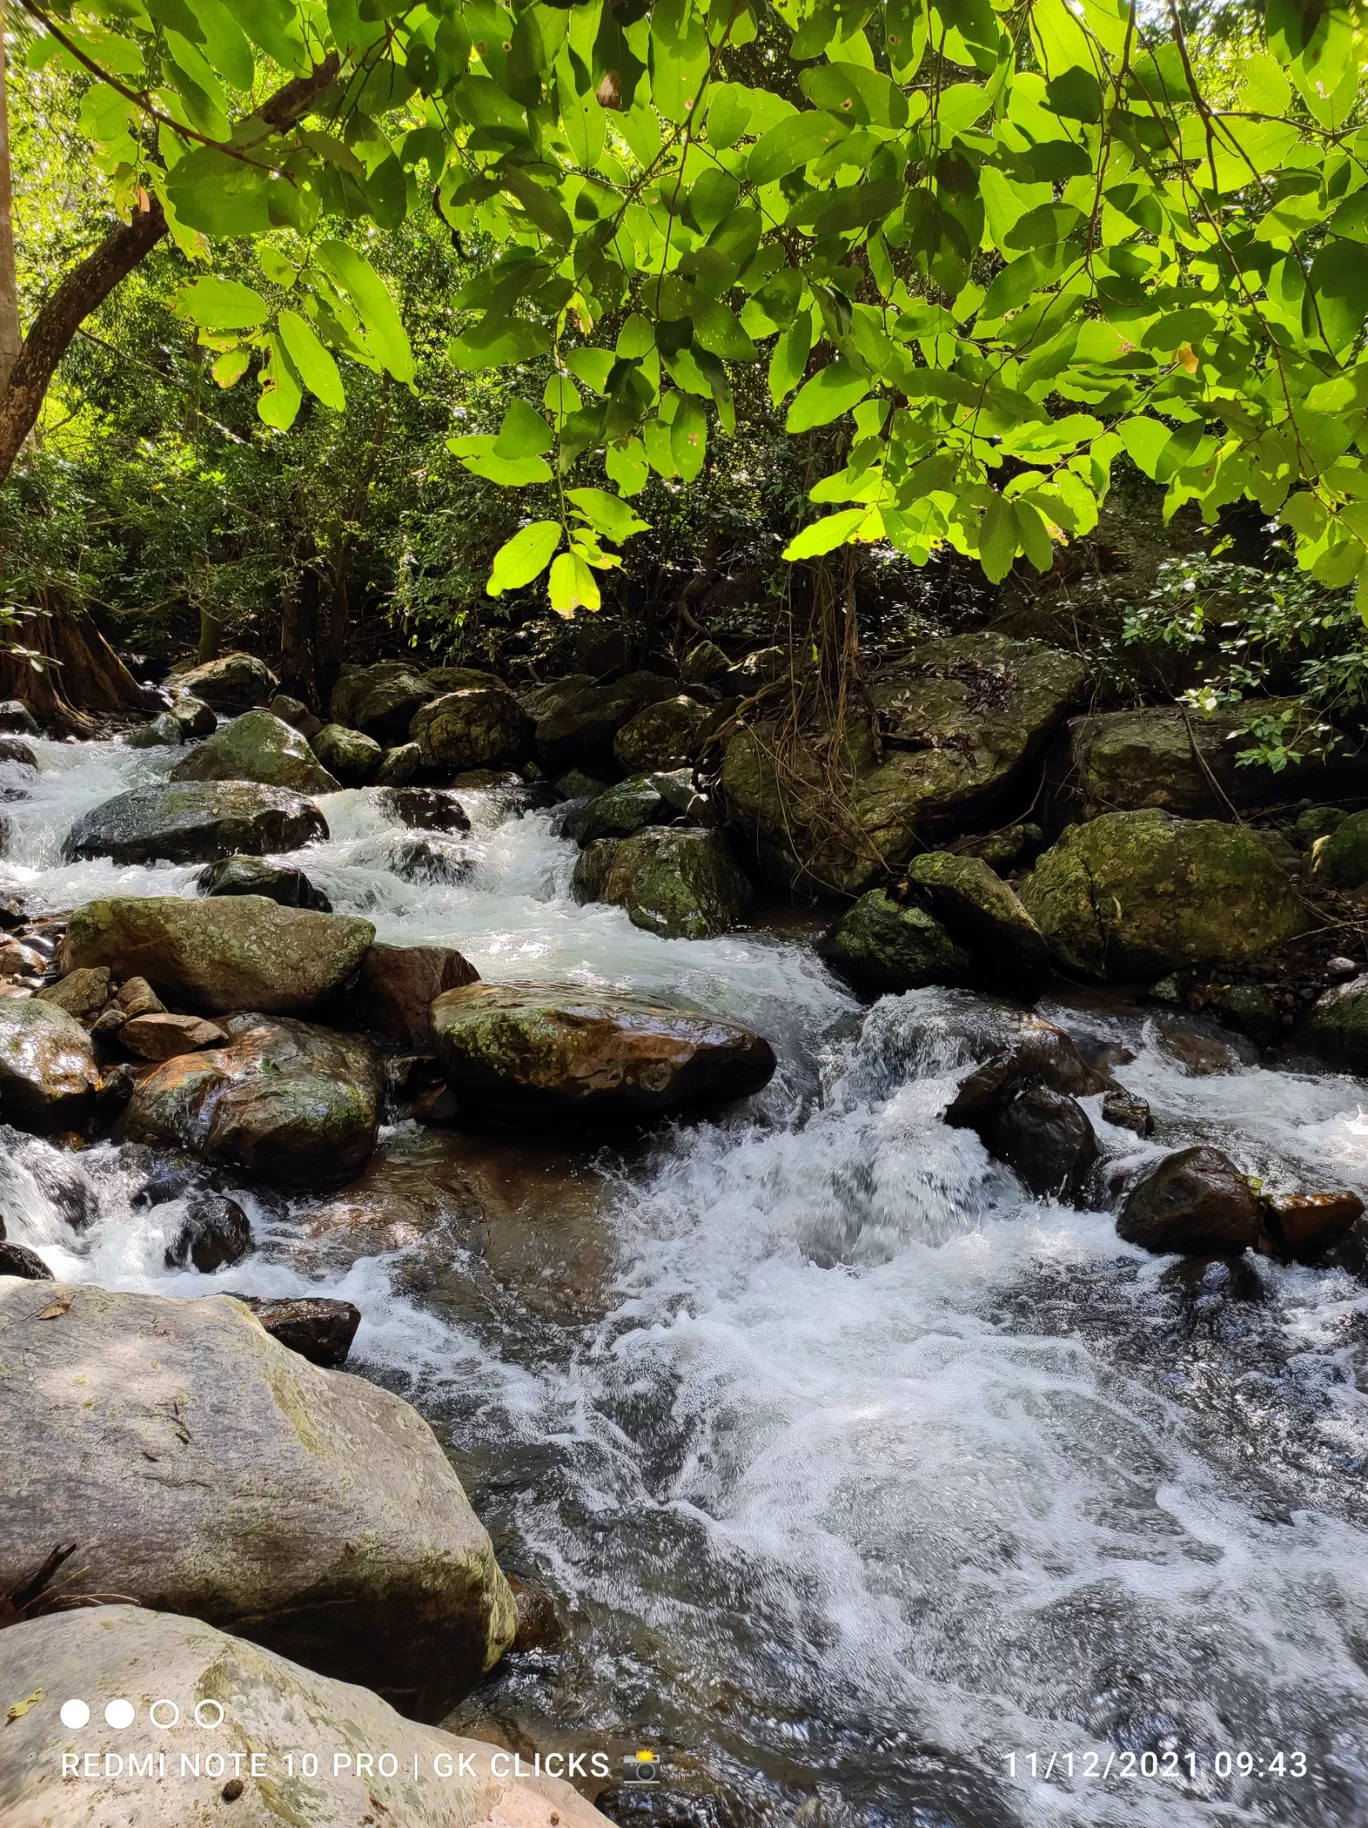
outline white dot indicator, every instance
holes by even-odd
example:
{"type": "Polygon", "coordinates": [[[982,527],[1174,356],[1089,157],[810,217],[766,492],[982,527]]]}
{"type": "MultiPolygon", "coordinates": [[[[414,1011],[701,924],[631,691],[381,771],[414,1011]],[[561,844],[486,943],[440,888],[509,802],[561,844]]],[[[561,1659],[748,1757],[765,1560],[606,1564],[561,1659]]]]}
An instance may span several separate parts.
{"type": "Polygon", "coordinates": [[[108,1703],[104,1711],[104,1716],[107,1726],[117,1730],[123,1730],[131,1725],[135,1717],[135,1709],[127,1699],[117,1698],[108,1703]]]}
{"type": "Polygon", "coordinates": [[[80,1729],[88,1724],[90,1717],[90,1707],[81,1699],[74,1698],[66,1701],[60,1709],[60,1718],[63,1725],[70,1729],[80,1729]]]}

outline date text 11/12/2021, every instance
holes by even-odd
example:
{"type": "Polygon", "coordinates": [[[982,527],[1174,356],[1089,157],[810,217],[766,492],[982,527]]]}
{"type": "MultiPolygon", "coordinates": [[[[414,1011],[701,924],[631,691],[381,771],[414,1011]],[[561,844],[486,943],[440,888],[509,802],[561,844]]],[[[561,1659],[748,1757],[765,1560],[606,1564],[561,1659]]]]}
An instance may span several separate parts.
{"type": "Polygon", "coordinates": [[[1305,1752],[1280,1750],[1263,1753],[1221,1750],[1207,1757],[1193,1752],[1161,1751],[1113,1751],[1105,1753],[1090,1750],[1086,1752],[1011,1751],[1002,1755],[1009,1779],[1106,1781],[1133,1778],[1169,1778],[1196,1783],[1208,1778],[1225,1779],[1240,1777],[1273,1780],[1298,1780],[1310,1775],[1305,1752]]]}

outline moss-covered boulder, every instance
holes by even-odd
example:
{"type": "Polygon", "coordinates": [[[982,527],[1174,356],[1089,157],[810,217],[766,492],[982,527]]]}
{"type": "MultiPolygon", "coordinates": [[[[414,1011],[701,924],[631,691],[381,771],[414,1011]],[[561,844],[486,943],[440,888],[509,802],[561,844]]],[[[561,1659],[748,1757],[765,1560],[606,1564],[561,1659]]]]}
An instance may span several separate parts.
{"type": "Polygon", "coordinates": [[[1358,889],[1368,882],[1368,811],[1359,811],[1342,818],[1329,835],[1315,843],[1313,851],[1313,875],[1315,880],[1333,888],[1345,890],[1358,889]]]}
{"type": "Polygon", "coordinates": [[[1297,1033],[1298,1041],[1333,1065],[1357,1074],[1368,1074],[1368,973],[1326,991],[1307,1013],[1297,1033]]]}
{"type": "Polygon", "coordinates": [[[332,722],[347,728],[358,730],[385,746],[403,743],[417,710],[440,694],[437,687],[421,672],[405,660],[389,660],[362,667],[344,668],[332,693],[329,708],[332,722]]]}
{"type": "Polygon", "coordinates": [[[908,866],[907,878],[912,894],[925,904],[958,944],[971,951],[981,976],[1030,1002],[1041,991],[1050,978],[1049,952],[1044,936],[1013,890],[981,858],[936,851],[917,858],[908,866]]]}
{"type": "Polygon", "coordinates": [[[421,708],[411,722],[410,737],[419,745],[425,769],[453,772],[524,764],[531,754],[531,726],[526,714],[512,694],[502,687],[473,686],[446,693],[421,708]]]}
{"type": "Polygon", "coordinates": [[[611,855],[597,898],[624,908],[634,925],[668,938],[698,939],[712,937],[738,925],[745,917],[753,896],[751,883],[734,859],[721,832],[708,829],[650,827],[620,841],[611,855]]]}
{"type": "Polygon", "coordinates": [[[687,684],[716,684],[725,679],[731,669],[731,662],[725,652],[713,641],[705,638],[694,645],[687,654],[681,667],[681,679],[687,684]]]}
{"type": "Polygon", "coordinates": [[[585,845],[575,863],[571,886],[574,897],[580,904],[603,900],[603,888],[620,840],[616,838],[595,838],[585,845]]]}
{"type": "Polygon", "coordinates": [[[282,906],[260,895],[201,898],[114,898],[78,906],[71,918],[66,943],[72,968],[107,966],[118,979],[144,977],[164,999],[210,1013],[253,1010],[283,1013],[307,1012],[344,985],[355,974],[375,937],[375,926],[366,920],[282,906]]]}
{"type": "Polygon", "coordinates": [[[985,633],[922,642],[910,661],[874,679],[870,689],[879,735],[852,717],[841,749],[833,749],[829,732],[819,730],[790,745],[776,723],[741,730],[727,742],[720,781],[727,817],[771,879],[806,889],[858,895],[889,868],[901,868],[919,848],[960,833],[1001,807],[1007,795],[1023,783],[1054,732],[1085,695],[1089,669],[1078,657],[1044,645],[985,633]]]}
{"type": "Polygon", "coordinates": [[[673,770],[691,765],[699,758],[718,719],[717,712],[685,695],[675,695],[645,707],[623,725],[614,738],[614,756],[619,766],[628,774],[673,770]]]}
{"type": "Polygon", "coordinates": [[[174,862],[210,862],[236,854],[253,855],[292,850],[328,836],[327,824],[314,802],[290,790],[242,781],[168,783],[134,789],[99,804],[76,820],[63,846],[67,860],[106,856],[117,863],[134,864],[162,860],[174,862]]]}
{"type": "Polygon", "coordinates": [[[973,979],[973,961],[967,951],[955,943],[942,924],[918,904],[901,902],[880,888],[863,894],[823,939],[818,950],[827,963],[862,990],[874,994],[896,993],[930,985],[965,985],[973,979]]]}
{"type": "Polygon", "coordinates": [[[131,732],[126,739],[129,746],[138,749],[178,746],[186,739],[180,722],[168,711],[161,713],[139,728],[131,732]]]}
{"type": "Polygon", "coordinates": [[[93,1112],[95,1091],[101,1082],[88,1032],[75,1016],[51,1000],[7,999],[0,1002],[0,1111],[6,1120],[22,1129],[43,1132],[80,1130],[93,1112]]]}
{"type": "Polygon", "coordinates": [[[311,738],[311,746],[321,765],[345,787],[364,787],[376,778],[384,758],[384,752],[378,741],[360,731],[334,723],[326,725],[311,738]]]}
{"type": "Polygon", "coordinates": [[[374,778],[375,784],[382,786],[407,786],[419,781],[423,772],[422,750],[418,743],[406,742],[385,750],[374,778]]]}
{"type": "Polygon", "coordinates": [[[591,770],[609,763],[608,772],[613,773],[613,744],[618,731],[644,707],[678,695],[677,681],[642,670],[605,685],[573,677],[526,699],[530,714],[536,718],[536,748],[544,767],[553,777],[573,767],[591,770]]]}
{"type": "Polygon", "coordinates": [[[377,1057],[366,1041],[291,1019],[248,1013],[224,1018],[227,1046],[175,1056],[138,1080],[125,1116],[127,1134],[134,1139],[183,1148],[205,1161],[237,1167],[274,1187],[303,1190],[343,1185],[360,1174],[375,1145],[381,1107],[382,1079],[377,1057]]]}
{"type": "Polygon", "coordinates": [[[270,668],[254,656],[235,651],[172,676],[166,683],[173,692],[201,700],[215,710],[240,710],[267,704],[277,691],[279,682],[270,668]]]}
{"type": "Polygon", "coordinates": [[[584,847],[599,839],[627,837],[648,826],[667,822],[676,815],[656,783],[647,777],[637,776],[615,784],[597,795],[567,818],[564,830],[584,847]]]}
{"type": "Polygon", "coordinates": [[[1302,933],[1311,922],[1286,874],[1254,835],[1239,825],[1177,819],[1157,810],[1109,814],[1069,830],[1038,862],[1022,887],[1021,900],[1045,937],[1055,962],[1068,972],[1099,980],[1149,981],[1179,969],[1202,964],[1235,965],[1302,933]]]}
{"type": "Polygon", "coordinates": [[[773,1075],[776,1061],[768,1042],[740,1025],[693,1009],[661,1005],[642,998],[563,985],[500,986],[480,982],[439,996],[429,1012],[440,1058],[450,1086],[463,1103],[529,1115],[611,1121],[731,1101],[759,1091],[773,1075]]]}
{"type": "Polygon", "coordinates": [[[340,781],[326,769],[301,733],[283,720],[264,710],[249,711],[218,729],[175,766],[170,779],[179,782],[256,782],[307,794],[336,792],[340,781]]]}

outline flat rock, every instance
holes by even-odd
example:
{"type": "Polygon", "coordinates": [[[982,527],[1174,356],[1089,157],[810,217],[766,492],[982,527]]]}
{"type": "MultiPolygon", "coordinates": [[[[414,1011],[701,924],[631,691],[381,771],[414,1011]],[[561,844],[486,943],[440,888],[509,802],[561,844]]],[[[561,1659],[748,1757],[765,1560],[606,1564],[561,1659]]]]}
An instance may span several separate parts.
{"type": "Polygon", "coordinates": [[[307,1012],[346,983],[358,968],[376,933],[370,921],[281,906],[263,896],[123,898],[86,904],[73,912],[66,941],[72,967],[107,965],[120,978],[142,975],[161,996],[209,1014],[246,1010],[285,1013],[307,1012]]]}
{"type": "Polygon", "coordinates": [[[503,687],[474,686],[443,694],[417,711],[410,727],[410,739],[418,743],[426,769],[454,772],[526,763],[531,751],[531,724],[516,698],[503,687]]]}
{"type": "Polygon", "coordinates": [[[199,699],[215,710],[245,709],[267,704],[278,688],[278,679],[262,661],[246,653],[230,653],[176,675],[166,682],[172,691],[199,699]]]}
{"type": "Polygon", "coordinates": [[[457,949],[439,946],[403,946],[374,943],[364,957],[355,993],[357,1013],[362,1025],[420,1052],[431,1052],[433,1042],[429,1013],[432,1004],[441,993],[479,981],[479,973],[457,949]]]}
{"type": "Polygon", "coordinates": [[[302,908],[326,913],[331,912],[331,902],[324,893],[316,888],[306,874],[296,868],[259,857],[234,856],[220,860],[201,873],[196,882],[201,894],[213,897],[249,895],[263,896],[282,906],[302,908]]]}
{"type": "Polygon", "coordinates": [[[231,1164],[273,1187],[307,1190],[340,1186],[358,1175],[376,1144],[384,1080],[373,1050],[364,1040],[295,1020],[245,1013],[226,1018],[227,1046],[173,1057],[138,1079],[123,1122],[131,1140],[177,1145],[206,1161],[231,1164]]]}
{"type": "Polygon", "coordinates": [[[1177,1252],[1200,1256],[1222,1255],[1255,1245],[1261,1233],[1262,1217],[1258,1199],[1231,1159],[1218,1149],[1201,1146],[1181,1150],[1164,1158],[1140,1178],[1126,1196],[1117,1219],[1117,1232],[1124,1240],[1155,1252],[1177,1252]]]}
{"type": "Polygon", "coordinates": [[[263,709],[245,713],[218,729],[175,766],[170,779],[179,782],[205,782],[248,781],[307,794],[337,792],[340,780],[321,763],[313,747],[296,728],[263,709]]]}
{"type": "Polygon", "coordinates": [[[121,1045],[145,1060],[160,1061],[185,1053],[223,1044],[226,1039],[224,1031],[216,1024],[203,1018],[162,1012],[145,1014],[125,1020],[119,1031],[121,1045]]]}
{"type": "MultiPolygon", "coordinates": [[[[62,1584],[72,1593],[121,1593],[144,1604],[230,1628],[314,1668],[349,1679],[363,1676],[413,1714],[439,1714],[479,1679],[514,1635],[514,1606],[486,1535],[430,1428],[408,1404],[360,1378],[321,1369],[274,1341],[240,1305],[225,1297],[179,1300],[59,1282],[41,1292],[50,1302],[71,1301],[59,1319],[35,1325],[33,1291],[20,1281],[0,1281],[0,1324],[7,1344],[0,1388],[0,1433],[10,1445],[10,1471],[0,1523],[0,1590],[10,1592],[59,1540],[80,1545],[62,1584]]],[[[90,1669],[71,1694],[93,1694],[90,1669]]]]}
{"type": "Polygon", "coordinates": [[[238,853],[255,855],[296,849],[328,835],[326,822],[314,803],[287,789],[240,781],[170,783],[139,788],[116,796],[85,813],[74,824],[64,846],[67,860],[105,856],[117,863],[176,862],[209,862],[238,853]]]}
{"type": "Polygon", "coordinates": [[[761,1089],[771,1079],[777,1062],[766,1040],[733,1022],[692,1009],[674,1008],[627,995],[586,991],[567,985],[501,986],[479,983],[445,993],[432,1004],[431,1019],[438,1054],[452,1089],[467,1104],[532,1113],[611,1119],[659,1113],[742,1098],[761,1089]]]}
{"type": "Polygon", "coordinates": [[[6,1120],[22,1129],[42,1133],[82,1130],[92,1114],[100,1078],[88,1033],[76,1017],[55,1004],[32,998],[0,1001],[0,1109],[6,1120]]]}

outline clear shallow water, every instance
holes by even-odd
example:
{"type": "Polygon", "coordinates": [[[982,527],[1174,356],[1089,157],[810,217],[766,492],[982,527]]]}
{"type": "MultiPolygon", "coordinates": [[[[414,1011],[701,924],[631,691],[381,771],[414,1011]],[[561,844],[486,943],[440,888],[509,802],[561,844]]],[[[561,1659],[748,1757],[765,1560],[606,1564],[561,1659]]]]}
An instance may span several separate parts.
{"type": "MultiPolygon", "coordinates": [[[[654,1741],[726,1788],[733,1819],[817,1824],[1348,1824],[1368,1821],[1368,1412],[1362,1386],[1368,1291],[1341,1273],[1262,1265],[1268,1300],[1200,1319],[1159,1285],[1168,1266],[1118,1242],[1110,1217],[1029,1200],[972,1136],[938,1121],[962,1063],[966,993],[917,992],[862,1010],[805,950],[756,933],[706,943],[665,942],[567,896],[574,853],[544,812],[513,818],[506,795],[471,795],[464,882],[412,884],[387,867],[401,838],[364,793],[325,798],[332,839],[297,856],[341,912],[365,912],[386,939],[454,941],[486,976],[628,986],[736,1014],[774,1041],[782,1071],[751,1106],[597,1157],[543,1135],[442,1136],[397,1125],[361,1186],[312,1204],[250,1198],[259,1252],[213,1278],[160,1266],[175,1210],[129,1206],[141,1178],[111,1145],[81,1156],[100,1214],[77,1236],[38,1182],[45,1144],[0,1165],[9,1235],[43,1250],[58,1273],[171,1294],[328,1292],[356,1301],[365,1316],[353,1363],[414,1397],[447,1441],[508,1566],[544,1579],[565,1601],[574,1627],[561,1653],[517,1658],[461,1710],[529,1746],[654,1741]],[[1239,1774],[1241,1752],[1267,1767],[1280,1751],[1307,1776],[1239,1774]]],[[[1191,1078],[1166,1050],[1159,1019],[1047,1009],[1081,1038],[1130,1050],[1116,1077],[1150,1101],[1161,1128],[1149,1143],[1096,1122],[1117,1171],[1190,1140],[1214,1140],[1273,1186],[1368,1185],[1368,1088],[1350,1079],[1250,1068],[1191,1078]]],[[[17,833],[0,881],[59,908],[99,893],[185,893],[196,870],[58,863],[70,819],[115,790],[165,773],[169,756],[43,743],[33,800],[10,807],[17,833]]]]}

